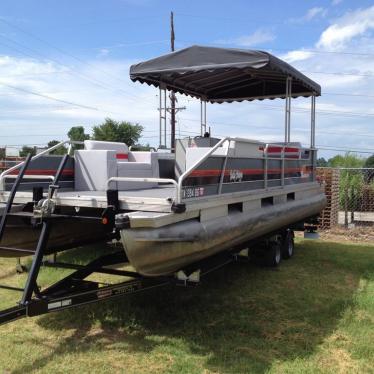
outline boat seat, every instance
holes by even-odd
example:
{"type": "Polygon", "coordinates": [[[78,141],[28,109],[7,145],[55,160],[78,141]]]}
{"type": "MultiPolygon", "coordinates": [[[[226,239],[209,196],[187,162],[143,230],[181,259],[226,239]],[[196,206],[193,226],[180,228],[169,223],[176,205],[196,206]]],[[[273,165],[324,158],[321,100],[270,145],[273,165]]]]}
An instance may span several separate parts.
{"type": "Polygon", "coordinates": [[[125,163],[128,159],[129,150],[128,146],[124,143],[117,142],[101,141],[89,140],[85,140],[84,143],[84,149],[87,150],[111,150],[116,151],[116,159],[120,160],[125,163]]]}
{"type": "Polygon", "coordinates": [[[107,190],[107,181],[109,178],[117,176],[117,165],[116,150],[106,150],[97,149],[93,150],[79,150],[75,151],[75,191],[103,191],[107,190]]]}
{"type": "MultiPolygon", "coordinates": [[[[76,151],[75,154],[75,190],[80,191],[105,191],[107,188],[107,179],[114,177],[151,178],[159,178],[159,172],[157,152],[129,152],[127,146],[123,143],[104,142],[92,141],[85,141],[85,149],[76,151]],[[125,153],[126,157],[122,157],[125,153]]],[[[158,186],[158,183],[136,182],[129,182],[113,182],[110,188],[116,188],[121,191],[127,190],[152,188],[158,186]]]]}
{"type": "MultiPolygon", "coordinates": [[[[117,174],[119,177],[151,178],[159,178],[158,154],[154,152],[129,152],[128,157],[128,162],[117,161],[118,170],[117,174]]],[[[132,182],[118,182],[118,190],[140,189],[153,188],[158,186],[158,183],[132,182]]]]}

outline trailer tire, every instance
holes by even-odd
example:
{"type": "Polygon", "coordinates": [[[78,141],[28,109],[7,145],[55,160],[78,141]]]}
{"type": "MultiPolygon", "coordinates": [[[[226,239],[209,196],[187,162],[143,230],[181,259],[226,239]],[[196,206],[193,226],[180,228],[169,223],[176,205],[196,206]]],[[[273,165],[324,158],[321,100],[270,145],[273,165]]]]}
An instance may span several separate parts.
{"type": "Polygon", "coordinates": [[[289,259],[293,256],[294,252],[294,234],[292,230],[287,230],[285,234],[283,235],[281,247],[282,254],[282,258],[285,259],[289,259]]]}
{"type": "Polygon", "coordinates": [[[273,242],[271,243],[270,243],[266,251],[265,262],[265,266],[272,267],[276,267],[280,264],[282,257],[281,245],[277,242],[273,242]]]}

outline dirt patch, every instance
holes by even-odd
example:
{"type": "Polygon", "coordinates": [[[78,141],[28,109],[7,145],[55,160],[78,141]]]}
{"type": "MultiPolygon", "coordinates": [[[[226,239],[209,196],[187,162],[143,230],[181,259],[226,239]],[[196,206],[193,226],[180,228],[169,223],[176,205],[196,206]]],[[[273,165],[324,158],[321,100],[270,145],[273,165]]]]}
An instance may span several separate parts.
{"type": "Polygon", "coordinates": [[[324,372],[327,369],[332,372],[335,372],[339,374],[344,374],[348,372],[354,373],[358,373],[360,372],[358,368],[357,364],[352,358],[350,354],[345,350],[341,348],[332,348],[329,352],[328,356],[323,357],[319,362],[321,368],[324,372]]]}
{"type": "Polygon", "coordinates": [[[374,227],[362,227],[348,228],[349,229],[344,228],[336,227],[329,230],[323,230],[319,231],[321,239],[325,240],[343,242],[357,242],[374,243],[374,227]]]}

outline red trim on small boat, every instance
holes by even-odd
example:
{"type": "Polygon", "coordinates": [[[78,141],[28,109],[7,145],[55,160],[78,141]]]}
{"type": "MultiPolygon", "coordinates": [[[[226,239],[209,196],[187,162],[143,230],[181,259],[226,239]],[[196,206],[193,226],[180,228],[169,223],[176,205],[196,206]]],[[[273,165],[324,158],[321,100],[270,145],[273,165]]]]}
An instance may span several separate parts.
{"type": "Polygon", "coordinates": [[[128,154],[124,153],[117,153],[116,155],[116,159],[120,160],[127,159],[128,159],[128,154]]]}

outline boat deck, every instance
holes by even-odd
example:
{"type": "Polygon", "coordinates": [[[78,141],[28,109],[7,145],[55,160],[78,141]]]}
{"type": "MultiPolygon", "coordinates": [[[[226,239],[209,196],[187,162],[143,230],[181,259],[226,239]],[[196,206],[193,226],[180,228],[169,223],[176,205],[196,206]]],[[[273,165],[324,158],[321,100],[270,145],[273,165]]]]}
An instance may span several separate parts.
{"type": "MultiPolygon", "coordinates": [[[[119,191],[119,200],[121,209],[128,210],[141,210],[163,212],[170,212],[172,203],[176,196],[176,192],[175,187],[167,186],[160,186],[155,188],[119,191]]],[[[107,199],[105,191],[59,191],[54,198],[57,205],[68,206],[98,208],[107,208],[107,199]]],[[[30,202],[32,196],[32,192],[19,191],[16,195],[14,202],[21,204],[30,202]]],[[[6,202],[10,192],[0,192],[0,204],[6,202]]]]}

